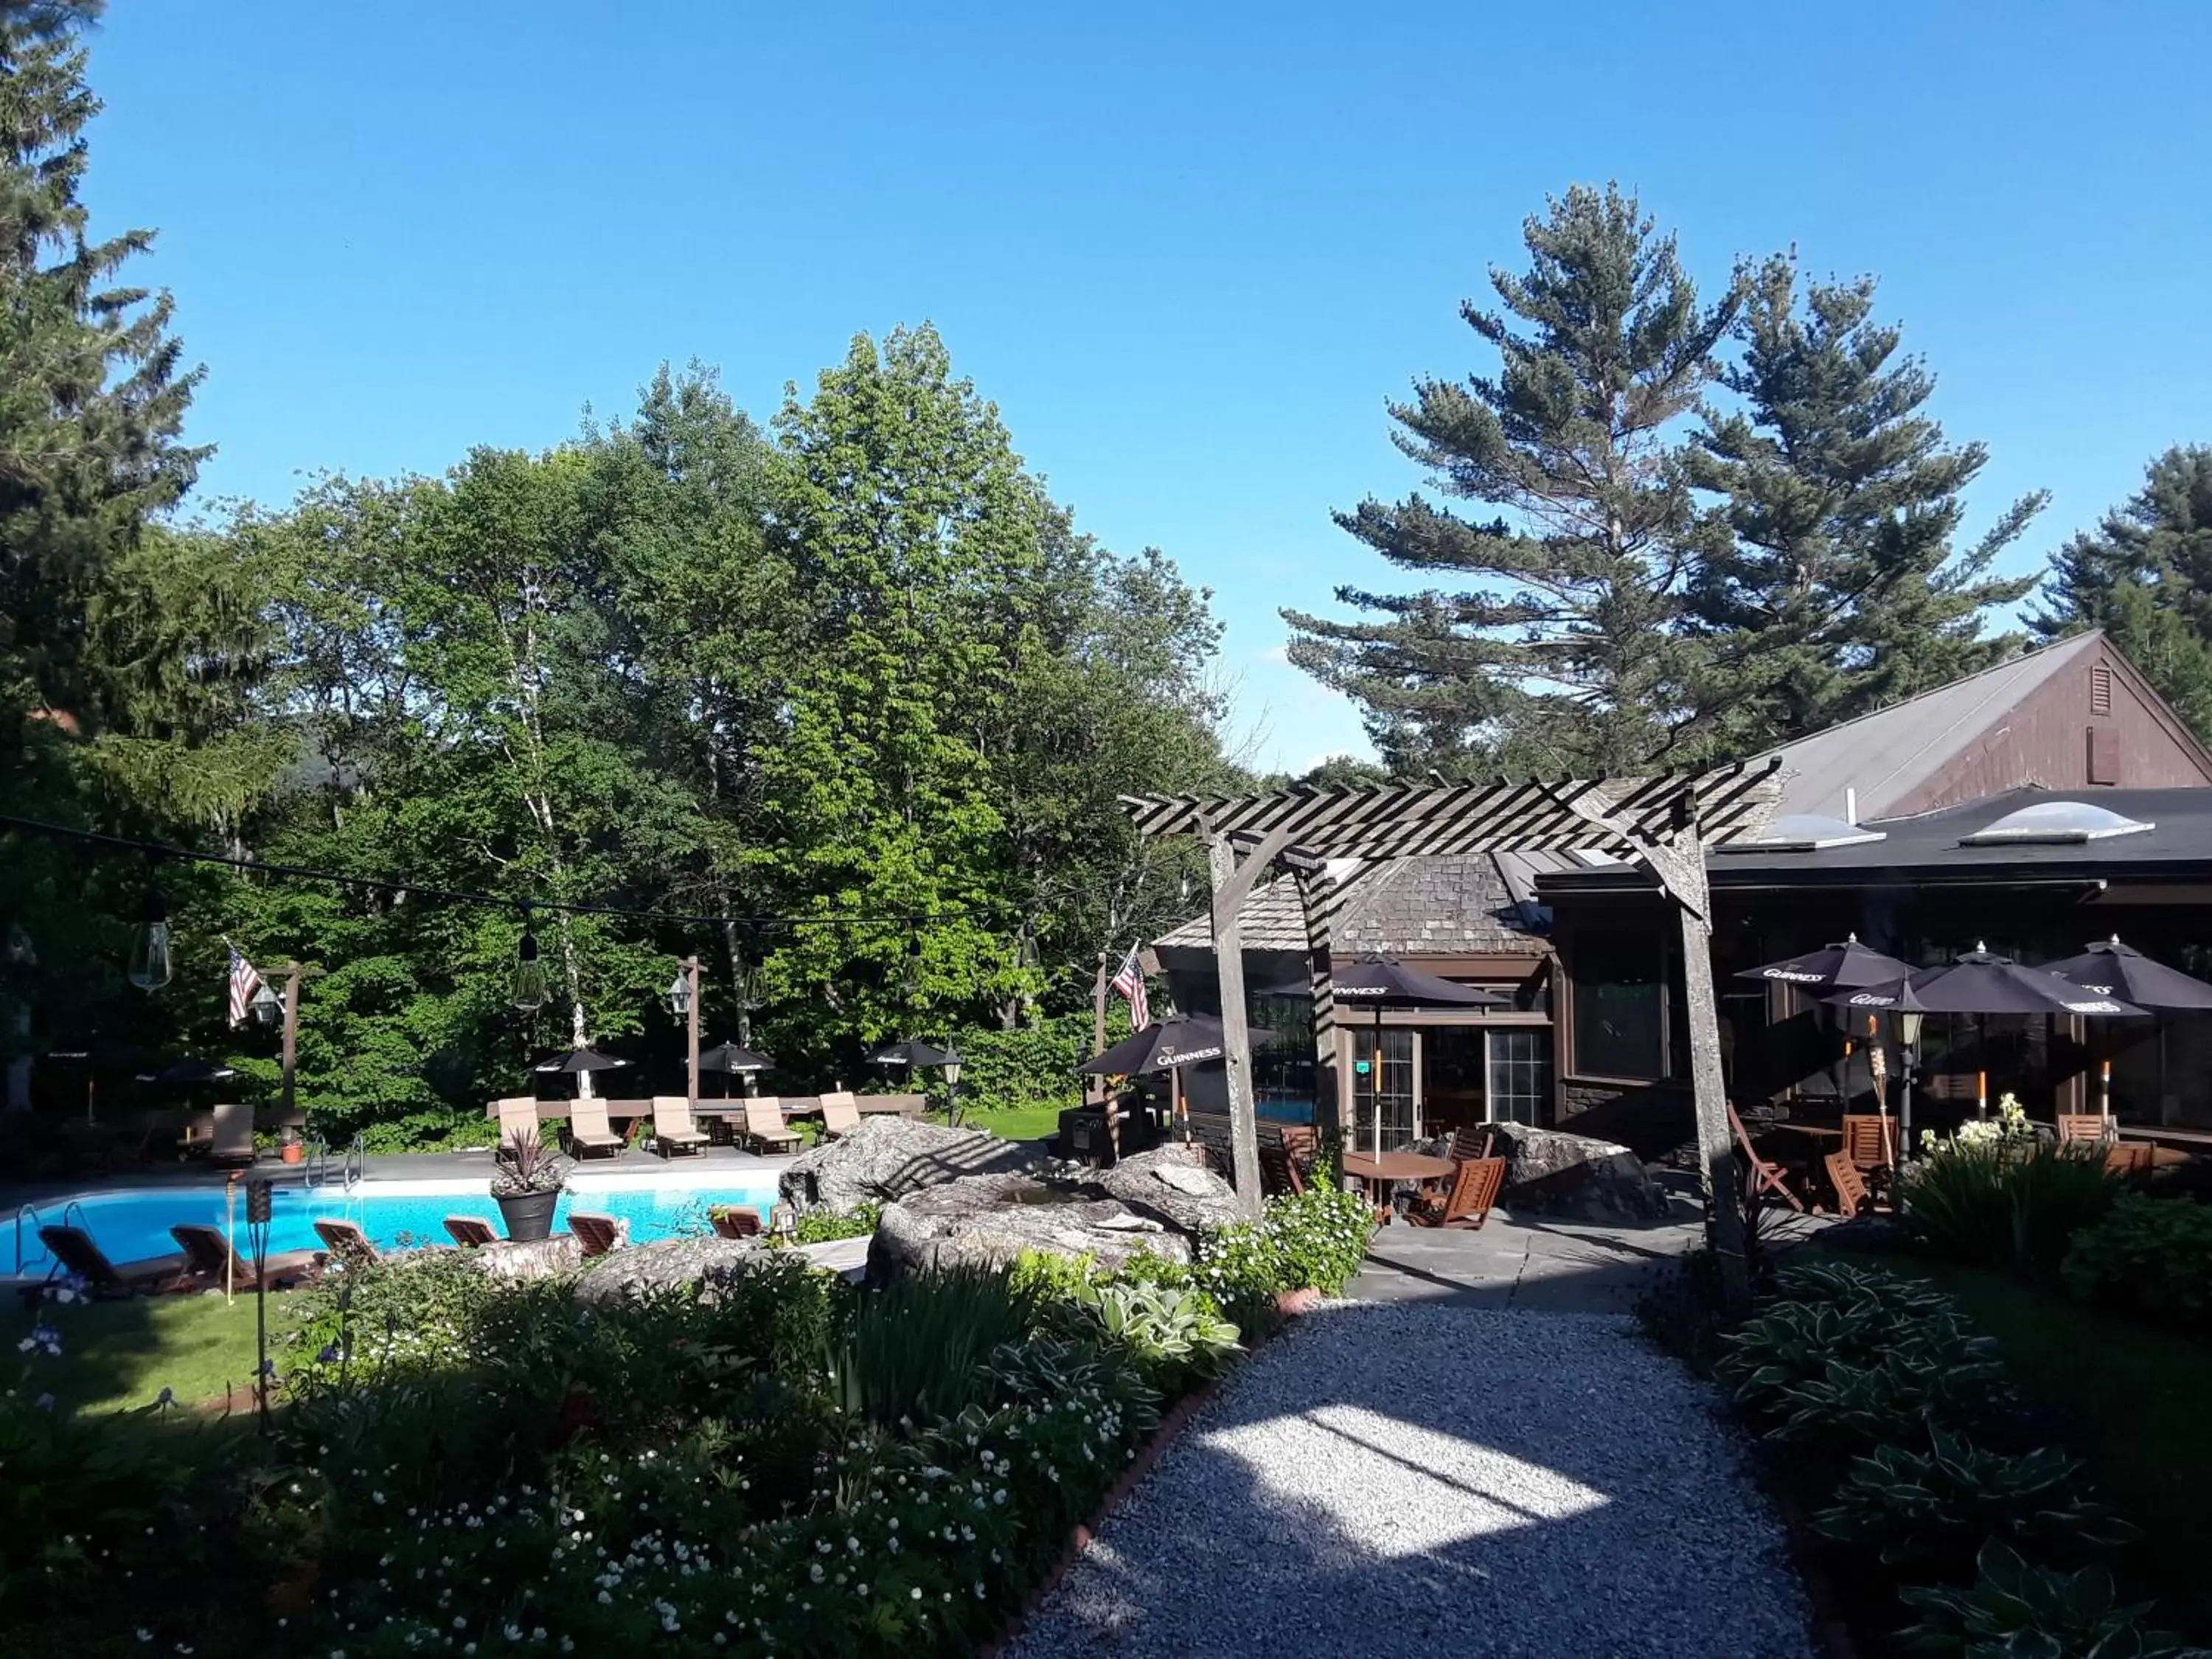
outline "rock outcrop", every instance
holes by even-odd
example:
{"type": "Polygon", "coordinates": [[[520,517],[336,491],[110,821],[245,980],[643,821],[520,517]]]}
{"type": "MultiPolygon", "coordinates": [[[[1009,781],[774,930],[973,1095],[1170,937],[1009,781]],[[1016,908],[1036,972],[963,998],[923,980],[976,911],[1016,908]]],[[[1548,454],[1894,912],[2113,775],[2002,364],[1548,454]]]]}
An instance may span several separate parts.
{"type": "Polygon", "coordinates": [[[1088,1183],[1142,1214],[1151,1214],[1187,1234],[1224,1226],[1240,1219],[1234,1188],[1214,1170],[1203,1147],[1170,1145],[1126,1158],[1109,1168],[1089,1175],[1088,1183]]]}
{"type": "Polygon", "coordinates": [[[609,1306],[696,1282],[702,1300],[712,1300],[719,1289],[752,1267],[764,1251],[760,1242],[751,1239],[734,1240],[708,1236],[673,1238],[617,1249],[582,1266],[574,1290],[577,1300],[591,1305],[609,1306]]]}
{"type": "Polygon", "coordinates": [[[1493,1155],[1507,1158],[1509,1168],[1499,1203],[1509,1211],[1601,1224],[1664,1219],[1671,1212],[1668,1194],[1650,1175],[1641,1160],[1624,1146],[1557,1131],[1511,1123],[1486,1125],[1478,1133],[1494,1133],[1493,1155]]]}
{"type": "Polygon", "coordinates": [[[782,1173],[778,1182],[782,1199],[801,1211],[818,1208],[846,1212],[865,1203],[884,1204],[927,1188],[980,1175],[1026,1173],[1042,1166],[1044,1153],[1030,1144],[1010,1141],[981,1130],[953,1129],[889,1115],[868,1115],[845,1135],[799,1155],[782,1173]]]}
{"type": "Polygon", "coordinates": [[[1085,1198],[1079,1190],[1016,1174],[963,1176],[910,1194],[884,1208],[869,1253],[869,1278],[879,1281],[918,1271],[964,1266],[1011,1266],[1025,1250],[1093,1259],[1115,1267],[1143,1251],[1184,1263],[1192,1259],[1191,1244],[1184,1234],[1114,1198],[1085,1198]]]}

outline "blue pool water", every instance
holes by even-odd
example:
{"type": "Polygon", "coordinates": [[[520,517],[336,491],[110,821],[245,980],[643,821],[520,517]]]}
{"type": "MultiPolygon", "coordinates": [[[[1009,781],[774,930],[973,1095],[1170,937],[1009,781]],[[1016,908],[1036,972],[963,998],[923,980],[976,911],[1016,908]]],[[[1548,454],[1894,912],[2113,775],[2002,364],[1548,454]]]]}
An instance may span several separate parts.
{"type": "MultiPolygon", "coordinates": [[[[274,1194],[270,1252],[323,1248],[312,1226],[318,1218],[355,1221],[380,1249],[449,1241],[442,1219],[449,1214],[482,1217],[504,1236],[498,1206],[481,1182],[425,1191],[423,1183],[398,1183],[398,1191],[380,1192],[374,1182],[352,1190],[279,1188],[274,1194]]],[[[111,1261],[119,1262],[173,1253],[178,1248],[167,1230],[179,1222],[225,1226],[225,1194],[219,1187],[94,1194],[75,1200],[66,1218],[87,1229],[111,1261]]],[[[765,1220],[777,1196],[771,1183],[750,1186],[581,1188],[563,1193],[556,1218],[556,1229],[565,1229],[572,1208],[627,1219],[633,1243],[708,1231],[708,1206],[724,1203],[754,1207],[765,1220]]],[[[23,1273],[42,1275],[54,1264],[36,1237],[36,1226],[62,1219],[63,1204],[48,1200],[24,1217],[22,1228],[23,1273]]],[[[0,1219],[0,1274],[13,1265],[15,1229],[0,1219]]],[[[247,1249],[242,1190],[231,1210],[238,1248],[247,1249]]]]}

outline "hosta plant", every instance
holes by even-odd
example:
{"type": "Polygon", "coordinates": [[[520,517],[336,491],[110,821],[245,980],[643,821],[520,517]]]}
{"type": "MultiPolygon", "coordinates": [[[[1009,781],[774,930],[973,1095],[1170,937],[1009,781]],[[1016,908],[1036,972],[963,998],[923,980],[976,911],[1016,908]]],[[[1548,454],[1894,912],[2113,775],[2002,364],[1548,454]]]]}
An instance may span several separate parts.
{"type": "Polygon", "coordinates": [[[1832,1506],[1814,1517],[1815,1529],[1840,1540],[1877,1547],[1884,1563],[1948,1557],[1963,1563],[1984,1538],[2032,1547],[2039,1559],[2110,1550],[2139,1537],[2139,1531],[2090,1496],[2081,1479],[2081,1463],[2053,1447],[2016,1456],[1984,1449],[1940,1427],[1933,1427],[1925,1453],[1899,1445],[1881,1445],[1855,1460],[1832,1506]]]}
{"type": "Polygon", "coordinates": [[[1108,1283],[1082,1286],[1074,1302],[1095,1318],[1107,1341],[1136,1358],[1170,1396],[1188,1381],[1216,1376],[1239,1350],[1238,1326],[1223,1318],[1210,1296],[1194,1289],[1177,1290],[1158,1285],[1108,1283]]]}
{"type": "Polygon", "coordinates": [[[1971,1588],[1906,1588],[1899,1597],[1923,1616],[1900,1636],[1911,1650],[1966,1659],[2212,1659],[2212,1650],[2185,1646],[2173,1635],[2140,1628],[2149,1604],[2118,1602],[2111,1575],[2101,1565],[2069,1572],[2032,1567],[2006,1545],[1993,1540],[1984,1545],[1977,1559],[1978,1575],[1971,1588]]]}

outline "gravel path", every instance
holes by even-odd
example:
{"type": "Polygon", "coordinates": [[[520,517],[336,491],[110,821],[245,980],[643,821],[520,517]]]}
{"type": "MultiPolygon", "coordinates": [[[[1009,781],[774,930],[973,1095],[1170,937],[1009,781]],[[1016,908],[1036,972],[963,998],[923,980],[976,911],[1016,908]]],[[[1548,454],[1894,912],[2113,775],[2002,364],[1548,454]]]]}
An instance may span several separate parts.
{"type": "Polygon", "coordinates": [[[1006,1659],[1288,1659],[1336,1655],[1571,1659],[1807,1659],[1812,1653],[1803,1598],[1774,1518],[1705,1386],[1640,1339],[1628,1318],[1400,1304],[1336,1304],[1310,1316],[1249,1361],[1188,1427],[1034,1617],[1006,1659]]]}

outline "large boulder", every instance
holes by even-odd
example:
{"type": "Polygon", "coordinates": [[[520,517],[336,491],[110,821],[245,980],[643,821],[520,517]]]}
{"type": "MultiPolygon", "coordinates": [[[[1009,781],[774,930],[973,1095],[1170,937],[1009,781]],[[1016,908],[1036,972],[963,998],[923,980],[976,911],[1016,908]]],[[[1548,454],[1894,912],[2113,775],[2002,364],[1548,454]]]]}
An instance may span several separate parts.
{"type": "Polygon", "coordinates": [[[908,1194],[884,1209],[869,1252],[869,1277],[878,1281],[927,1269],[967,1266],[1011,1267],[1025,1250],[1092,1259],[1115,1267],[1142,1251],[1187,1264],[1192,1258],[1191,1244],[1182,1233],[1114,1198],[1086,1199],[1079,1190],[1017,1174],[964,1176],[908,1194]]]}
{"type": "Polygon", "coordinates": [[[595,1306],[610,1306],[697,1282],[702,1299],[711,1301],[719,1289],[753,1267],[764,1248],[755,1239],[727,1239],[710,1235],[672,1238],[617,1249],[588,1263],[577,1278],[574,1293],[579,1301],[595,1306]]]}
{"type": "Polygon", "coordinates": [[[1492,1155],[1506,1157],[1510,1165],[1499,1201],[1509,1211],[1598,1224],[1664,1219],[1670,1214],[1669,1197],[1632,1152],[1620,1145],[1557,1131],[1511,1123],[1486,1125],[1480,1133],[1495,1134],[1492,1155]]]}
{"type": "Polygon", "coordinates": [[[1140,1212],[1154,1216],[1186,1233],[1197,1233],[1241,1220],[1234,1188],[1216,1171],[1202,1146],[1169,1145],[1121,1159],[1109,1168],[1088,1175],[1088,1183],[1140,1212]]]}
{"type": "Polygon", "coordinates": [[[799,1156],[783,1170],[778,1183],[783,1200],[801,1211],[818,1208],[846,1212],[865,1203],[884,1204],[920,1189],[969,1176],[1031,1171],[1043,1164],[1044,1153],[1030,1144],[1010,1141],[981,1130],[949,1128],[890,1115],[870,1115],[844,1135],[799,1156]]]}

